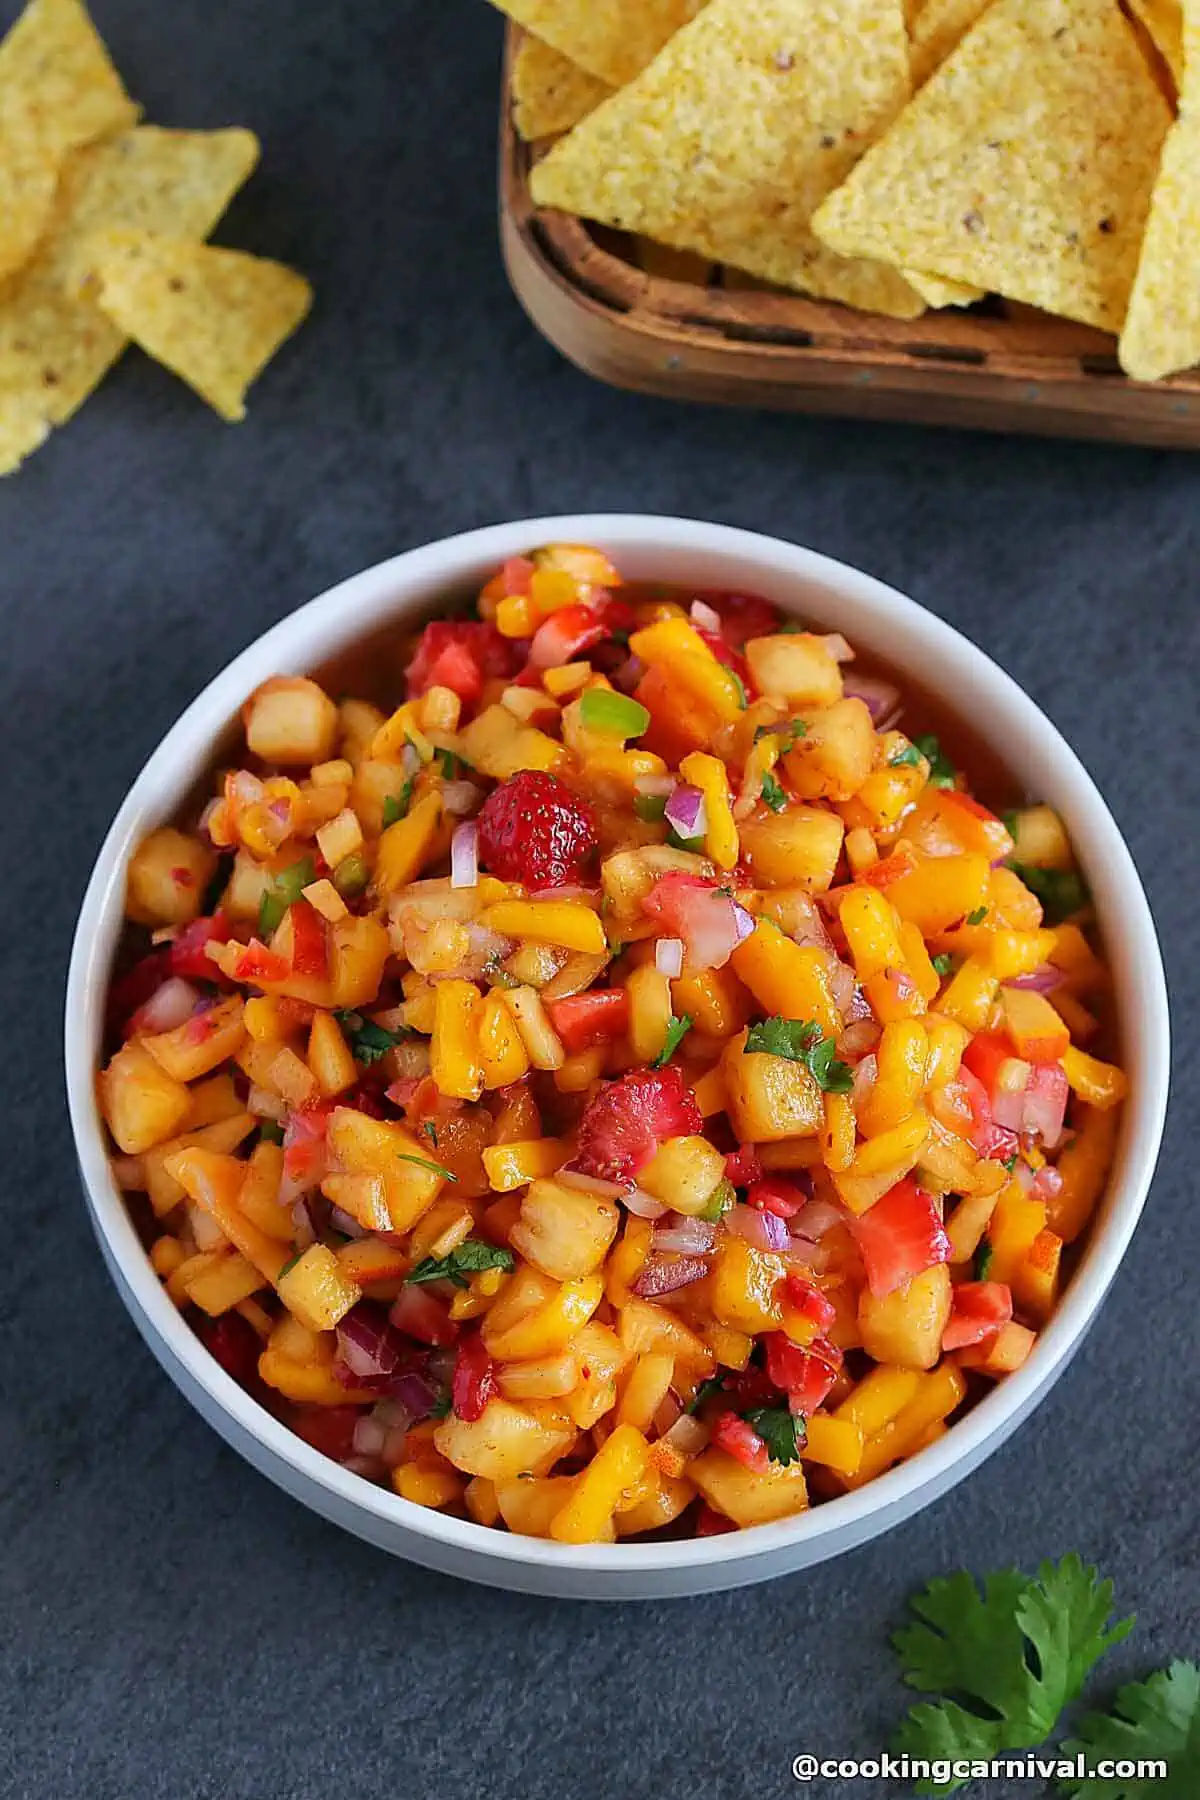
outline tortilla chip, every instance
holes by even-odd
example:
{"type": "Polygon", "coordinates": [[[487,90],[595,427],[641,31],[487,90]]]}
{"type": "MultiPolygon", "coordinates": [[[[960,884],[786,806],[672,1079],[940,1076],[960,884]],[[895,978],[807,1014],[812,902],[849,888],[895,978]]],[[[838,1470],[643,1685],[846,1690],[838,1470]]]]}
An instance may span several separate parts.
{"type": "Polygon", "coordinates": [[[883,140],[874,146],[814,219],[814,230],[831,248],[967,282],[1104,329],[1120,331],[1127,307],[1170,111],[1115,0],[996,0],[883,140]]]}
{"type": "Polygon", "coordinates": [[[567,132],[612,92],[610,87],[537,38],[526,33],[513,60],[510,81],[515,129],[523,139],[530,141],[567,132]]]}
{"type": "Polygon", "coordinates": [[[538,205],[565,209],[747,271],[765,280],[894,316],[915,317],[923,310],[919,297],[895,271],[832,254],[813,237],[809,222],[816,206],[848,173],[866,145],[886,129],[909,97],[908,52],[901,0],[712,0],[708,8],[674,37],[649,68],[563,138],[531,172],[532,195],[538,205]]]}
{"type": "Polygon", "coordinates": [[[985,297],[986,290],[975,286],[932,275],[906,267],[904,273],[905,280],[915,289],[930,308],[939,309],[955,306],[964,307],[975,303],[985,297]]]}
{"type": "Polygon", "coordinates": [[[1200,9],[1193,20],[1190,16],[1183,38],[1186,44],[1179,119],[1168,132],[1129,308],[1119,346],[1121,366],[1133,378],[1150,382],[1200,364],[1200,275],[1196,266],[1200,230],[1200,9]]]}
{"type": "Polygon", "coordinates": [[[244,392],[309,311],[313,292],[305,279],[282,264],[242,253],[138,230],[112,229],[94,234],[83,247],[90,271],[86,289],[109,320],[157,361],[182,378],[225,419],[235,423],[245,417],[244,392]]]}
{"type": "Polygon", "coordinates": [[[76,0],[33,0],[0,44],[0,281],[26,264],[49,224],[61,166],[69,150],[134,125],[140,110],[131,102],[84,7],[76,0]]]}
{"type": "Polygon", "coordinates": [[[1131,0],[1132,10],[1145,29],[1171,74],[1177,91],[1182,87],[1184,76],[1184,28],[1182,7],[1179,0],[1131,0]]]}
{"type": "Polygon", "coordinates": [[[248,131],[177,132],[142,127],[74,153],[64,171],[50,229],[31,263],[9,282],[0,297],[0,410],[6,429],[0,444],[0,474],[11,472],[45,437],[50,426],[64,423],[87,398],[126,345],[126,336],[78,293],[87,268],[81,249],[89,233],[104,227],[124,225],[202,238],[211,230],[258,160],[258,141],[248,131]]]}
{"type": "Polygon", "coordinates": [[[539,39],[558,50],[572,62],[611,87],[620,87],[642,71],[676,32],[702,9],[706,0],[492,0],[498,8],[539,39]]]}
{"type": "Polygon", "coordinates": [[[914,92],[919,90],[956,47],[985,10],[990,0],[926,0],[910,28],[912,81],[914,92]]]}

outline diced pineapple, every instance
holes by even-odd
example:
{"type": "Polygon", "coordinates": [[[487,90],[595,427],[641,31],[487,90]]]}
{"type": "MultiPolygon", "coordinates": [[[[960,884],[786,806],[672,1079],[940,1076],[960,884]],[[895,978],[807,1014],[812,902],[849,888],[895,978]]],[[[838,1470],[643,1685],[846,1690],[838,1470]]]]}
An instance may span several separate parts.
{"type": "Polygon", "coordinates": [[[334,1252],[323,1244],[313,1244],[277,1278],[276,1284],[281,1298],[293,1316],[313,1330],[331,1330],[361,1297],[361,1290],[345,1273],[334,1252]]]}
{"type": "Polygon", "coordinates": [[[840,699],[826,709],[806,711],[804,734],[793,741],[784,759],[790,782],[802,799],[821,798],[837,801],[849,800],[871,772],[874,756],[875,734],[868,708],[860,699],[840,699]]]}
{"type": "Polygon", "coordinates": [[[242,997],[235,995],[172,1030],[141,1039],[144,1046],[165,1071],[179,1082],[189,1082],[209,1073],[236,1053],[245,1038],[242,997]]]}
{"type": "Polygon", "coordinates": [[[487,708],[471,721],[460,735],[462,754],[470,764],[495,780],[503,780],[523,769],[556,770],[566,753],[561,744],[534,727],[520,724],[502,705],[494,705],[487,708]]]}
{"type": "Polygon", "coordinates": [[[603,1278],[598,1274],[590,1274],[555,1285],[549,1296],[534,1309],[504,1328],[495,1319],[504,1297],[488,1312],[483,1329],[484,1342],[491,1355],[498,1361],[517,1361],[549,1355],[568,1346],[591,1317],[603,1297],[603,1278]]]}
{"type": "Polygon", "coordinates": [[[222,1154],[231,1153],[255,1128],[258,1122],[249,1112],[239,1111],[158,1144],[142,1155],[142,1170],[146,1192],[157,1217],[164,1217],[185,1199],[183,1187],[166,1172],[167,1159],[182,1149],[200,1147],[222,1154]]]}
{"type": "Polygon", "coordinates": [[[688,1465],[688,1476],[710,1505],[742,1527],[762,1524],[793,1515],[808,1507],[807,1485],[802,1465],[798,1462],[784,1466],[771,1464],[766,1472],[759,1473],[751,1470],[720,1448],[710,1447],[688,1465]]]}
{"type": "Polygon", "coordinates": [[[617,1412],[618,1422],[630,1424],[643,1433],[648,1432],[658,1409],[670,1390],[675,1361],[671,1354],[661,1351],[643,1354],[637,1358],[625,1381],[617,1412]]]}
{"type": "Polygon", "coordinates": [[[677,1212],[695,1216],[704,1212],[724,1177],[725,1158],[708,1139],[700,1136],[682,1136],[668,1139],[661,1144],[653,1158],[639,1173],[639,1186],[677,1212]]]}
{"type": "Polygon", "coordinates": [[[614,1331],[592,1318],[573,1339],[572,1348],[579,1367],[579,1382],[562,1403],[576,1426],[583,1430],[592,1429],[616,1404],[616,1379],[628,1359],[628,1352],[614,1331]]]}
{"type": "Polygon", "coordinates": [[[568,1158],[568,1148],[557,1138],[512,1139],[494,1144],[483,1151],[483,1161],[492,1191],[507,1193],[554,1173],[568,1158]]]}
{"type": "Polygon", "coordinates": [[[760,1251],[741,1238],[725,1235],[713,1263],[711,1278],[711,1307],[714,1318],[728,1327],[752,1335],[780,1328],[782,1317],[780,1293],[787,1266],[783,1258],[775,1253],[760,1251]]]}
{"type": "Polygon", "coordinates": [[[355,1010],[371,1004],[377,997],[390,946],[386,929],[378,918],[367,915],[362,917],[351,916],[335,923],[329,931],[331,966],[332,1005],[343,1010],[355,1010]]]}
{"type": "Polygon", "coordinates": [[[810,892],[824,892],[831,886],[841,850],[845,826],[835,813],[795,804],[773,816],[762,819],[746,819],[740,826],[741,853],[757,884],[769,887],[800,886],[810,892]]]}
{"type": "Polygon", "coordinates": [[[547,1468],[571,1445],[577,1432],[574,1423],[551,1402],[518,1406],[502,1398],[491,1399],[479,1420],[465,1421],[452,1414],[440,1423],[434,1433],[435,1446],[455,1467],[469,1474],[484,1477],[500,1485],[529,1472],[538,1473],[547,1468]]]}
{"type": "Polygon", "coordinates": [[[843,681],[840,667],[823,638],[807,633],[791,633],[748,639],[744,651],[755,685],[761,694],[780,698],[787,704],[829,707],[842,699],[843,681]]]}
{"type": "Polygon", "coordinates": [[[338,1107],[331,1113],[326,1138],[331,1152],[348,1172],[381,1177],[394,1232],[408,1232],[441,1191],[445,1179],[429,1164],[428,1145],[421,1145],[403,1125],[373,1119],[350,1107],[338,1107]]]}
{"type": "Polygon", "coordinates": [[[727,1094],[728,1113],[741,1142],[773,1142],[792,1137],[814,1136],[824,1124],[821,1090],[804,1064],[764,1053],[745,1053],[743,1037],[733,1040],[723,1054],[721,1066],[727,1094]]]}
{"type": "Polygon", "coordinates": [[[350,792],[350,803],[365,832],[372,837],[380,835],[383,829],[383,813],[388,801],[398,802],[408,779],[402,762],[389,758],[378,758],[367,755],[357,764],[350,792]]]}
{"type": "Polygon", "coordinates": [[[519,1471],[517,1478],[498,1483],[495,1492],[499,1513],[508,1529],[519,1535],[548,1538],[551,1521],[561,1511],[577,1485],[579,1476],[555,1476],[530,1479],[528,1471],[519,1471]]]}
{"type": "Polygon", "coordinates": [[[502,1364],[496,1374],[501,1393],[513,1401],[561,1398],[574,1390],[580,1379],[578,1354],[573,1348],[549,1356],[520,1362],[502,1364]]]}
{"type": "Polygon", "coordinates": [[[520,1217],[510,1233],[510,1245],[521,1256],[555,1280],[566,1281],[590,1274],[601,1265],[616,1235],[620,1214],[611,1199],[566,1185],[547,1177],[532,1181],[522,1201],[520,1217]]]}
{"type": "Polygon", "coordinates": [[[326,761],[332,754],[338,732],[338,709],[316,682],[300,677],[275,677],[262,684],[243,706],[243,718],[248,746],[254,754],[270,764],[307,765],[326,761]]]}
{"type": "Polygon", "coordinates": [[[1045,804],[1019,810],[1013,817],[1012,832],[1015,842],[1014,858],[1017,862],[1033,867],[1068,871],[1075,865],[1069,839],[1062,821],[1054,810],[1045,804]]]}
{"type": "Polygon", "coordinates": [[[941,1341],[951,1310],[951,1277],[945,1263],[933,1266],[912,1278],[906,1285],[879,1299],[865,1287],[859,1297],[858,1318],[863,1347],[876,1362],[912,1369],[932,1369],[941,1355],[941,1341]]]}
{"type": "Polygon", "coordinates": [[[106,1122],[121,1151],[128,1155],[139,1155],[172,1136],[190,1111],[190,1097],[186,1085],[170,1075],[141,1043],[130,1042],[117,1052],[99,1078],[99,1098],[106,1122]]]}
{"type": "Polygon", "coordinates": [[[317,844],[330,868],[335,868],[347,857],[354,854],[361,848],[363,841],[362,829],[356,813],[347,806],[327,823],[321,826],[316,833],[317,844]]]}
{"type": "Polygon", "coordinates": [[[336,1173],[327,1175],[321,1184],[321,1191],[330,1202],[355,1220],[366,1230],[372,1232],[391,1232],[392,1220],[386,1200],[385,1184],[382,1177],[365,1174],[346,1174],[336,1173]]]}
{"type": "Polygon", "coordinates": [[[215,852],[198,838],[166,826],[150,834],[133,854],[127,871],[126,916],[149,926],[183,925],[198,916],[205,892],[216,868],[215,852]]]}

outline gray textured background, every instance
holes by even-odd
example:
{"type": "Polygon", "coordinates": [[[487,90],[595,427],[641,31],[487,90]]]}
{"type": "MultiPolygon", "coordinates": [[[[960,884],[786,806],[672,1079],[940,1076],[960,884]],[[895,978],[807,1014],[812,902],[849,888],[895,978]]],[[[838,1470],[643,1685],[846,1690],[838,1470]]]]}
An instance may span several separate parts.
{"type": "MultiPolygon", "coordinates": [[[[1195,1380],[1196,863],[1198,462],[1179,456],[701,411],[617,395],[573,372],[533,332],[507,291],[495,242],[493,187],[499,22],[481,0],[95,1],[99,20],[133,91],[163,125],[251,124],[264,138],[264,163],[217,236],[297,263],[317,286],[315,316],[253,394],[248,424],[226,428],[165,373],[132,353],[75,422],[0,492],[6,949],[7,1253],[0,1264],[4,1367],[0,1438],[0,1793],[56,1800],[160,1797],[557,1800],[561,1796],[753,1799],[788,1792],[794,1752],[869,1754],[905,1704],[885,1641],[909,1591],[933,1573],[1080,1550],[1110,1572],[1142,1623],[1091,1689],[1200,1648],[1197,1630],[1195,1380]],[[59,1006],[70,933],[92,857],[125,788],[174,716],[232,653],[314,591],[392,552],[453,530],[535,511],[634,507],[705,516],[783,534],[865,565],[964,628],[1031,690],[1085,757],[1129,838],[1156,906],[1172,982],[1178,1050],[1170,1133],[1148,1214],[1087,1348],[1040,1412],[984,1470],[917,1521],[844,1560],[770,1586],[695,1602],[608,1609],[514,1598],[457,1584],[389,1560],[311,1517],[239,1462],[171,1389],[127,1322],[86,1228],[60,1092],[59,1006]]],[[[864,1796],[882,1785],[827,1783],[809,1791],[864,1796]]]]}

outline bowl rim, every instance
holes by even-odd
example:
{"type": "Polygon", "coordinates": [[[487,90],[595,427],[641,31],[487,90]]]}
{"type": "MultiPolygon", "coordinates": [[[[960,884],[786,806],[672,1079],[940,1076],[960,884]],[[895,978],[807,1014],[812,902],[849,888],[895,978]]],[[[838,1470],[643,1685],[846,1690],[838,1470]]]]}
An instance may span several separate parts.
{"type": "Polygon", "coordinates": [[[131,785],[101,846],[80,908],[66,987],[64,1046],[69,1111],[86,1201],[103,1250],[123,1279],[115,1283],[152,1349],[165,1349],[210,1401],[302,1483],[315,1483],[328,1507],[369,1517],[382,1529],[427,1539],[460,1556],[539,1570],[613,1575],[725,1570],[803,1547],[809,1562],[851,1547],[939,1497],[1002,1443],[1061,1374],[1098,1310],[1125,1253],[1149,1191],[1164,1125],[1169,1074],[1169,1014],[1162,958],[1149,905],[1129,849],[1095,784],[1061,734],[1026,692],[965,634],[899,591],[853,566],[771,536],[692,519],[624,512],[539,517],[482,527],[403,552],[337,583],[260,634],[214,675],[161,740],[131,785]],[[595,542],[615,555],[719,557],[756,565],[760,579],[821,589],[820,611],[846,606],[893,636],[917,639],[940,675],[933,692],[984,684],[1015,730],[1027,735],[1045,761],[1051,790],[1071,789],[1072,834],[1083,845],[1089,874],[1104,878],[1108,953],[1122,952],[1126,987],[1136,981],[1141,1077],[1126,1105],[1121,1144],[1100,1219],[1067,1289],[1024,1366],[989,1392],[934,1445],[856,1490],[780,1521],[709,1537],[660,1543],[567,1545],[512,1534],[417,1505],[340,1467],[273,1417],[221,1368],[171,1303],[149,1262],[110,1169],[93,1086],[111,957],[121,924],[124,870],[132,845],[161,809],[145,810],[147,796],[161,786],[183,793],[251,689],[272,672],[309,669],[383,623],[421,613],[426,588],[446,588],[541,542],[595,542]]]}

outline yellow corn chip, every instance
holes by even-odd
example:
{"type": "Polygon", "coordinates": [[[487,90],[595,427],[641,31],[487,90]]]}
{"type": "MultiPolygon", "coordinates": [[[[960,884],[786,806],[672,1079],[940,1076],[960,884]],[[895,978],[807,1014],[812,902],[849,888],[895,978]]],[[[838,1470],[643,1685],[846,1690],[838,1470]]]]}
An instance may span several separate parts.
{"type": "Polygon", "coordinates": [[[967,282],[1101,328],[1119,331],[1124,319],[1170,111],[1115,0],[994,0],[973,30],[814,218],[814,230],[830,248],[967,282]]]}
{"type": "Polygon", "coordinates": [[[619,87],[641,72],[680,27],[696,16],[706,0],[492,0],[496,5],[517,23],[610,87],[619,87]]]}
{"type": "Polygon", "coordinates": [[[921,88],[932,74],[945,60],[985,10],[990,0],[926,0],[910,28],[912,80],[914,92],[921,88]]]}
{"type": "Polygon", "coordinates": [[[78,292],[87,268],[80,252],[89,232],[114,224],[203,238],[211,230],[257,161],[258,142],[248,131],[177,132],[142,127],[74,153],[65,168],[50,228],[31,262],[0,292],[0,416],[5,420],[0,445],[0,474],[10,472],[43,441],[50,427],[65,422],[85,400],[124,348],[126,336],[78,292]]]}
{"type": "Polygon", "coordinates": [[[611,93],[610,87],[537,38],[526,33],[513,60],[510,79],[515,129],[524,140],[534,140],[568,131],[611,93]]]}
{"type": "Polygon", "coordinates": [[[112,229],[94,234],[82,248],[90,270],[86,289],[113,324],[155,359],[186,381],[226,420],[235,422],[245,418],[244,393],[310,309],[312,293],[306,280],[280,263],[184,239],[170,238],[139,230],[112,229]]]}
{"type": "Polygon", "coordinates": [[[916,317],[924,308],[912,288],[893,270],[831,254],[810,231],[812,211],[849,171],[866,145],[886,129],[909,97],[908,52],[901,0],[714,0],[673,38],[648,69],[564,137],[531,173],[535,203],[561,208],[745,270],[765,280],[895,316],[916,317]]]}
{"type": "Polygon", "coordinates": [[[81,0],[33,0],[0,44],[0,281],[25,264],[49,223],[61,165],[71,149],[134,125],[139,109],[130,101],[81,0]]]}
{"type": "Polygon", "coordinates": [[[915,289],[930,308],[939,309],[955,306],[968,306],[984,298],[986,289],[917,271],[905,267],[904,274],[906,281],[915,289]]]}
{"type": "Polygon", "coordinates": [[[1120,362],[1128,374],[1147,382],[1200,364],[1200,279],[1197,272],[1197,248],[1200,243],[1200,9],[1188,13],[1181,39],[1185,47],[1179,118],[1168,133],[1128,312],[1119,347],[1120,362]]]}
{"type": "Polygon", "coordinates": [[[1172,76],[1177,90],[1181,88],[1184,80],[1184,29],[1182,8],[1179,0],[1131,0],[1132,10],[1141,22],[1172,76]]]}

